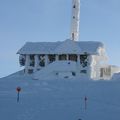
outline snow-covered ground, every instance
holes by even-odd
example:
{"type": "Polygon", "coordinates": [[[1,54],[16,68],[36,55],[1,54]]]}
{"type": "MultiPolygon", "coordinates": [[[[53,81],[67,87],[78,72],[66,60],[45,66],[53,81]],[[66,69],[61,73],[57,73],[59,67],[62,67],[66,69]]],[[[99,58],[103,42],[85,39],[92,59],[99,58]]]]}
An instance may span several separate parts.
{"type": "Polygon", "coordinates": [[[78,79],[60,79],[52,80],[54,79],[44,80],[34,80],[33,81],[32,76],[26,76],[21,73],[23,72],[18,72],[14,74],[7,77],[3,78],[0,79],[0,120],[80,120],[78,119],[85,120],[120,120],[120,79],[119,75],[112,80],[106,81],[102,80],[98,81],[88,80],[84,78],[78,79]],[[17,104],[16,98],[17,100],[17,96],[16,87],[19,85],[22,89],[20,93],[20,100],[17,104]],[[85,102],[84,100],[85,96],[88,98],[87,103],[87,108],[85,111],[85,102]]]}

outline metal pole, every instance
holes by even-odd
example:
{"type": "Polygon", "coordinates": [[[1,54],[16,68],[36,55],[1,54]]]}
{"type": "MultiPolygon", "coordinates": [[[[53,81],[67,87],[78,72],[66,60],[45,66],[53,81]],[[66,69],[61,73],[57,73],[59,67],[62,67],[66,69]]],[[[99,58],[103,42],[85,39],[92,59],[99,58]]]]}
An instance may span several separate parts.
{"type": "Polygon", "coordinates": [[[87,110],[87,99],[86,95],[84,99],[85,101],[85,110],[87,110]]]}
{"type": "Polygon", "coordinates": [[[19,102],[19,92],[18,90],[17,98],[17,102],[19,102]]]}

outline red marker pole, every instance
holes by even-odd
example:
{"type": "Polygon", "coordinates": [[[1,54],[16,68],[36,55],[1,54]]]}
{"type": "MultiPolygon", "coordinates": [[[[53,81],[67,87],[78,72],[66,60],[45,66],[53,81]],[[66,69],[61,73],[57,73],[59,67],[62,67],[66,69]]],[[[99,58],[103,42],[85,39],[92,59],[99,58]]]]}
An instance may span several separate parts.
{"type": "Polygon", "coordinates": [[[84,100],[85,102],[85,110],[87,110],[87,102],[88,98],[85,96],[84,100]]]}
{"type": "Polygon", "coordinates": [[[17,102],[19,102],[19,94],[21,90],[21,87],[17,87],[16,89],[17,93],[17,102]]]}

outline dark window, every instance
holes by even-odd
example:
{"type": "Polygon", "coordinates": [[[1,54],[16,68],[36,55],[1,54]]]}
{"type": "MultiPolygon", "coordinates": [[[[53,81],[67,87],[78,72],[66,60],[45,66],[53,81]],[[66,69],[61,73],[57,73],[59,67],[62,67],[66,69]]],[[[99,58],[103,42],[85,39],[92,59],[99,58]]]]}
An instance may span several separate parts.
{"type": "Polygon", "coordinates": [[[70,77],[68,76],[63,77],[66,78],[66,79],[70,77]]]}
{"type": "Polygon", "coordinates": [[[73,61],[77,61],[77,55],[72,54],[70,55],[69,56],[69,60],[73,61]]]}
{"type": "Polygon", "coordinates": [[[74,33],[72,33],[72,38],[74,41],[74,33]]]}
{"type": "Polygon", "coordinates": [[[87,54],[82,54],[84,55],[80,55],[80,62],[82,66],[83,67],[87,67],[88,65],[88,58],[87,60],[88,56],[87,54]]]}
{"type": "Polygon", "coordinates": [[[54,61],[55,61],[55,55],[49,55],[49,59],[50,63],[54,61]]]}
{"type": "Polygon", "coordinates": [[[59,75],[58,71],[56,74],[57,75],[59,75]]]}
{"type": "Polygon", "coordinates": [[[82,73],[86,74],[87,72],[87,70],[81,70],[80,73],[82,73]]]}
{"type": "Polygon", "coordinates": [[[34,55],[30,55],[30,60],[34,60],[34,55]]]}
{"type": "Polygon", "coordinates": [[[30,66],[34,67],[35,63],[34,59],[34,55],[30,55],[30,66]]]}
{"type": "Polygon", "coordinates": [[[73,7],[74,8],[76,8],[75,4],[73,7]]]}
{"type": "Polygon", "coordinates": [[[67,60],[67,57],[64,53],[63,55],[59,55],[59,60],[67,60]]]}
{"type": "Polygon", "coordinates": [[[22,67],[23,65],[24,67],[25,63],[26,60],[24,55],[20,55],[19,58],[19,62],[22,67]]]}
{"type": "Polygon", "coordinates": [[[101,68],[100,71],[100,77],[106,76],[110,76],[111,74],[111,68],[109,67],[107,68],[101,68]]]}
{"type": "Polygon", "coordinates": [[[73,16],[73,19],[75,19],[75,16],[73,16]]]}
{"type": "Polygon", "coordinates": [[[71,73],[73,74],[71,75],[76,76],[76,73],[74,72],[71,73]]]}
{"type": "Polygon", "coordinates": [[[29,69],[28,72],[30,74],[34,73],[33,72],[33,69],[29,69]]]}
{"type": "Polygon", "coordinates": [[[43,66],[44,68],[45,64],[44,60],[41,60],[39,64],[42,68],[43,66]]]}
{"type": "Polygon", "coordinates": [[[30,63],[30,66],[34,67],[35,63],[33,59],[30,63]]]}
{"type": "Polygon", "coordinates": [[[43,67],[45,66],[45,55],[40,55],[39,58],[40,61],[39,64],[42,68],[43,67]]]}

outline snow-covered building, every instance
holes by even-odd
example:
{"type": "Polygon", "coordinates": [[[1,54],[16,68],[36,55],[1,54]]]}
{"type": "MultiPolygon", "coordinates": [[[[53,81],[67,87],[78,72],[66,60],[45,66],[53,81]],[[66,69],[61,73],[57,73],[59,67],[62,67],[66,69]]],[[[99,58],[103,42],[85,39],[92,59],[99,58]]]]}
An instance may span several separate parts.
{"type": "MultiPolygon", "coordinates": [[[[40,75],[38,74],[41,72],[46,68],[47,68],[46,71],[50,71],[52,75],[53,74],[60,77],[64,77],[66,78],[71,76],[72,77],[79,77],[83,76],[94,79],[110,79],[112,76],[114,72],[118,72],[120,69],[117,69],[117,67],[109,65],[108,66],[107,60],[107,56],[106,54],[104,45],[100,42],[86,41],[74,41],[69,39],[62,42],[29,42],[24,45],[17,53],[20,54],[20,59],[19,57],[20,64],[21,66],[25,66],[25,73],[30,74],[32,73],[40,75]],[[118,70],[113,70],[111,69],[115,68],[118,70]]],[[[47,73],[45,72],[44,73],[47,77],[47,73]]]]}
{"type": "Polygon", "coordinates": [[[80,0],[73,0],[72,13],[73,11],[72,17],[71,32],[70,39],[68,39],[64,41],[58,42],[29,42],[27,43],[17,52],[20,56],[19,60],[21,66],[25,66],[24,70],[26,74],[34,74],[35,78],[35,79],[39,79],[39,77],[43,77],[50,76],[66,78],[80,77],[82,76],[87,77],[93,79],[110,79],[114,73],[120,72],[120,68],[118,67],[109,65],[107,61],[107,57],[104,45],[100,42],[86,41],[78,41],[79,34],[80,4],[80,0]]]}

